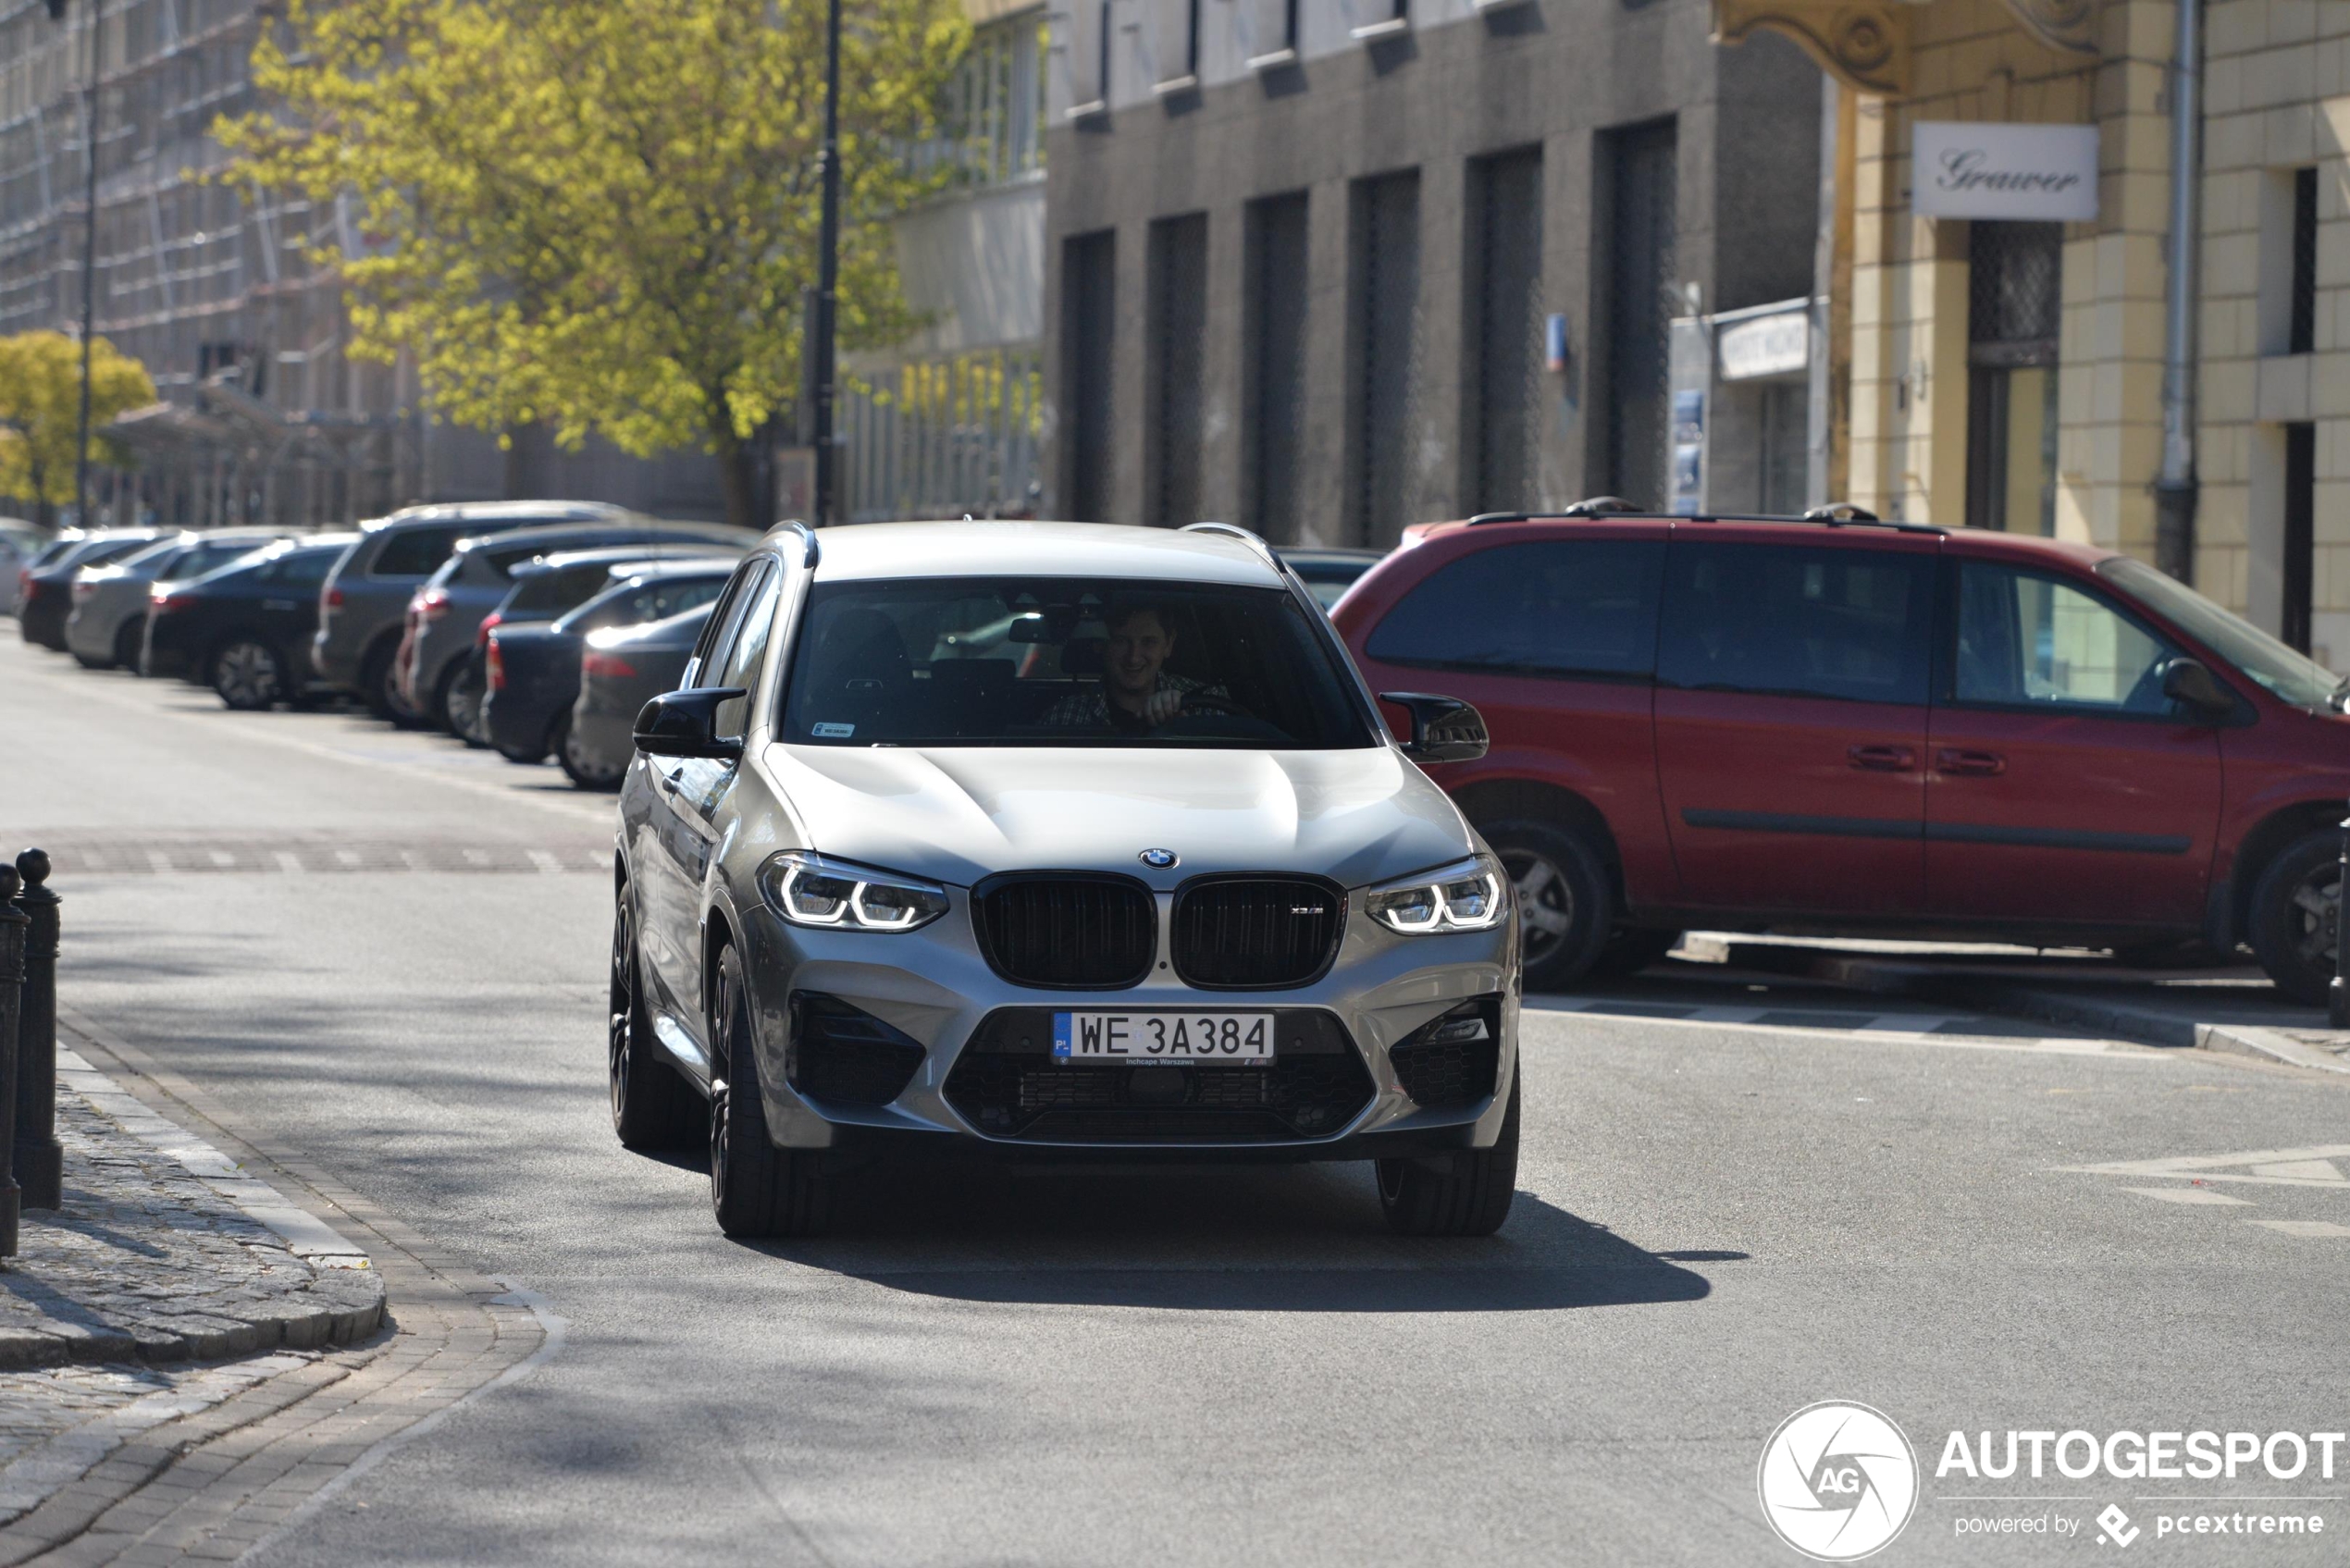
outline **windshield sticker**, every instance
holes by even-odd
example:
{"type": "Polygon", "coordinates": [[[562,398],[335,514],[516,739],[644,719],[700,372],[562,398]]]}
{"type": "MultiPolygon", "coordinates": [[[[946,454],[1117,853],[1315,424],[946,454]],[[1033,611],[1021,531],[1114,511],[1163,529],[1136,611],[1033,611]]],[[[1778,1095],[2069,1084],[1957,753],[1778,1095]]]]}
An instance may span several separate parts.
{"type": "Polygon", "coordinates": [[[856,726],[852,723],[819,722],[811,725],[811,735],[818,738],[847,738],[852,736],[856,726]]]}

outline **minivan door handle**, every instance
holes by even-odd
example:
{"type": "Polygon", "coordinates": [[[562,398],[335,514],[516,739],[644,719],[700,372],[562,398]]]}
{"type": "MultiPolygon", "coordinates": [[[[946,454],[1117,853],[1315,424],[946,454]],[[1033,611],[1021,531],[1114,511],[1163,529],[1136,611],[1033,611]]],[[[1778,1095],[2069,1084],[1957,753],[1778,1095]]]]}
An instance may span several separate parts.
{"type": "Polygon", "coordinates": [[[1911,747],[1887,745],[1858,745],[1850,747],[1848,754],[1851,767],[1872,771],[1899,772],[1906,771],[1915,766],[1916,753],[1911,747]]]}
{"type": "Polygon", "coordinates": [[[1994,776],[2004,772],[2006,762],[2003,756],[1986,751],[1949,748],[1944,748],[1936,753],[1936,767],[1942,774],[1957,776],[1994,776]]]}

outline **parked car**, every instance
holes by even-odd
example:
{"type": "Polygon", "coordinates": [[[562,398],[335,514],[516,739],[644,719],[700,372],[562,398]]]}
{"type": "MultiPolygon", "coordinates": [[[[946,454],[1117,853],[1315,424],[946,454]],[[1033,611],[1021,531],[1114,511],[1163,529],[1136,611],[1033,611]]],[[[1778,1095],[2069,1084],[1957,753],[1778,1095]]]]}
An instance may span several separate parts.
{"type": "MultiPolygon", "coordinates": [[[[549,621],[508,621],[502,606],[489,633],[486,652],[487,689],[483,708],[483,727],[491,746],[510,760],[529,765],[563,752],[574,705],[579,692],[582,652],[587,637],[594,632],[662,620],[713,600],[733,571],[736,557],[731,552],[697,561],[619,563],[604,567],[604,590],[549,621]]],[[[550,563],[536,574],[538,580],[559,577],[568,569],[550,563]]],[[[519,568],[513,599],[530,591],[519,568]]]]}
{"type": "Polygon", "coordinates": [[[92,531],[74,538],[58,540],[19,572],[17,613],[24,640],[55,651],[66,651],[65,625],[71,610],[70,589],[75,572],[86,565],[99,565],[125,557],[163,537],[159,529],[133,528],[92,531]]]}
{"type": "Polygon", "coordinates": [[[1639,517],[1592,504],[1580,516],[1498,518],[1434,527],[1367,574],[1335,617],[1374,687],[1415,685],[1475,703],[1493,734],[1487,758],[1447,774],[1446,787],[1510,870],[1525,912],[1528,988],[1558,989],[1598,966],[1638,962],[1684,927],[1964,938],[2135,949],[2247,944],[2284,994],[2314,1003],[2331,976],[2342,802],[2350,793],[2350,725],[2334,674],[2147,565],[2105,549],[1998,533],[1878,522],[1863,513],[1816,521],[1639,517]]]}
{"type": "Polygon", "coordinates": [[[0,614],[14,614],[19,592],[19,575],[49,545],[52,536],[30,524],[15,518],[0,518],[0,614]]]}
{"type": "Polygon", "coordinates": [[[188,531],[169,535],[112,562],[80,567],[70,585],[71,607],[64,631],[68,652],[85,668],[137,667],[154,584],[200,576],[245,554],[290,536],[279,530],[188,531]]]}
{"type": "Polygon", "coordinates": [[[297,705],[328,689],[311,673],[305,655],[316,621],[318,586],[355,536],[340,532],[281,542],[239,559],[197,579],[155,585],[140,664],[144,674],[175,674],[212,688],[228,708],[243,710],[266,710],[281,701],[297,705]]]}
{"type": "Polygon", "coordinates": [[[479,701],[486,684],[477,633],[482,620],[505,598],[513,568],[525,562],[560,552],[619,546],[646,546],[643,556],[711,546],[744,548],[745,531],[725,525],[641,519],[622,523],[538,527],[461,540],[450,557],[412,597],[397,659],[402,699],[414,711],[471,744],[486,744],[479,733],[479,701]]]}
{"type": "Polygon", "coordinates": [[[557,758],[566,774],[580,789],[616,789],[635,755],[633,723],[648,700],[679,688],[692,652],[711,614],[708,605],[648,624],[617,627],[588,634],[579,664],[580,690],[557,758]]]}
{"type": "Polygon", "coordinates": [[[1393,743],[1317,602],[1261,542],[1236,530],[995,523],[865,525],[825,534],[780,529],[746,561],[711,617],[683,689],[649,704],[621,798],[610,1029],[611,1106],[624,1144],[707,1146],[716,1222],[734,1236],[813,1230],[850,1164],[921,1145],[1087,1158],[1375,1159],[1387,1219],[1406,1234],[1486,1234],[1502,1224],[1513,1195],[1519,1123],[1515,918],[1502,868],[1417,766],[1483,752],[1473,711],[1440,697],[1422,699],[1411,745],[1393,743]],[[1009,615],[1037,661],[938,656],[941,632],[1009,615]]]}
{"type": "Polygon", "coordinates": [[[632,515],[621,508],[597,502],[522,500],[412,507],[362,525],[360,535],[331,570],[320,592],[319,624],[308,654],[315,673],[330,685],[357,695],[379,719],[411,718],[398,693],[396,654],[402,639],[404,612],[414,592],[445,562],[460,538],[531,526],[623,522],[632,515]]]}
{"type": "Polygon", "coordinates": [[[1326,611],[1333,607],[1348,587],[1384,557],[1385,551],[1361,549],[1314,547],[1280,547],[1276,553],[1284,564],[1293,570],[1326,611]]]}

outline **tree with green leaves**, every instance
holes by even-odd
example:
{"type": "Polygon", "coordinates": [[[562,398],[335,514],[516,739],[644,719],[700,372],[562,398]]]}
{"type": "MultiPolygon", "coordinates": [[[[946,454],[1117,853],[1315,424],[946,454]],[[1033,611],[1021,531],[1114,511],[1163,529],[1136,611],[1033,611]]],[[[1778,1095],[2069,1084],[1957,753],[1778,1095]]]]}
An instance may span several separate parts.
{"type": "MultiPolygon", "coordinates": [[[[79,340],[56,331],[32,331],[0,338],[0,495],[29,502],[36,521],[45,525],[54,520],[55,508],[75,500],[82,352],[79,340]]],[[[91,457],[93,462],[118,463],[124,459],[102,428],[118,414],[155,401],[155,389],[144,366],[101,337],[91,343],[91,457]]]]}
{"type": "MultiPolygon", "coordinates": [[[[283,21],[255,50],[254,80],[272,106],[215,128],[237,157],[222,178],[360,204],[356,254],[326,245],[315,259],[340,269],[348,290],[356,353],[385,360],[411,351],[438,414],[499,433],[540,423],[574,451],[593,433],[637,455],[696,444],[716,456],[730,521],[755,522],[748,439],[798,392],[804,293],[817,278],[824,0],[287,0],[283,21]]],[[[888,216],[928,190],[895,150],[932,133],[936,93],[968,42],[969,28],[955,0],[854,0],[844,26],[841,130],[844,214],[838,321],[844,346],[896,341],[915,325],[897,288],[888,216]]]]}

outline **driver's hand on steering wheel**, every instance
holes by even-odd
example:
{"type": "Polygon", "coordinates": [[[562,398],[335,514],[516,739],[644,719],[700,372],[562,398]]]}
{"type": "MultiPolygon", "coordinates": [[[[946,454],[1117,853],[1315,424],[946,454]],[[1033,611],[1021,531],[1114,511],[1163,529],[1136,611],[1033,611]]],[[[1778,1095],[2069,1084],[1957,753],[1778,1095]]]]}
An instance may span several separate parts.
{"type": "Polygon", "coordinates": [[[1143,715],[1149,724],[1156,726],[1169,722],[1180,713],[1183,705],[1183,693],[1169,690],[1156,692],[1147,700],[1143,715]]]}

